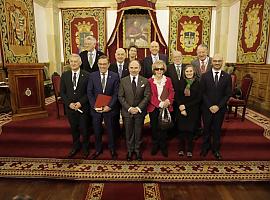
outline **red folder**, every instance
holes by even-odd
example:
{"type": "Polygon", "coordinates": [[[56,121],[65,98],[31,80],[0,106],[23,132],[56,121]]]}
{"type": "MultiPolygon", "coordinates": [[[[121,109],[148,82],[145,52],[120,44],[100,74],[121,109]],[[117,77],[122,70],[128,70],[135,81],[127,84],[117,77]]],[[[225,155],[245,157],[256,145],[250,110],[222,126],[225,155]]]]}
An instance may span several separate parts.
{"type": "Polygon", "coordinates": [[[100,94],[99,93],[96,99],[95,106],[95,108],[99,108],[109,105],[110,102],[112,98],[111,96],[100,94]]]}

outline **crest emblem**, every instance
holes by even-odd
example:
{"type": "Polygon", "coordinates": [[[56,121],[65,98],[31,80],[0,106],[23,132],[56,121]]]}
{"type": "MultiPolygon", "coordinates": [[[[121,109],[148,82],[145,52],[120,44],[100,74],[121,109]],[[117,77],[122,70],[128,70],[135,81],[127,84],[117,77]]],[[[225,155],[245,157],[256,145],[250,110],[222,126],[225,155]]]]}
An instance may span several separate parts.
{"type": "Polygon", "coordinates": [[[76,26],[78,31],[77,31],[75,35],[76,35],[76,39],[75,40],[77,47],[78,48],[80,52],[84,50],[84,41],[85,37],[89,36],[93,36],[93,31],[92,33],[91,29],[93,25],[89,22],[86,23],[84,20],[82,23],[80,21],[79,23],[74,26],[76,26]]]}
{"type": "Polygon", "coordinates": [[[180,23],[183,29],[180,33],[180,42],[181,46],[185,51],[186,52],[193,52],[196,48],[199,41],[199,33],[197,30],[197,29],[200,24],[198,23],[197,25],[196,21],[192,23],[192,21],[187,22],[186,20],[184,23],[180,23]]]}
{"type": "Polygon", "coordinates": [[[254,4],[251,9],[250,7],[249,9],[246,14],[247,14],[247,20],[245,26],[244,36],[244,40],[246,44],[247,48],[249,48],[253,47],[254,43],[256,42],[257,36],[259,32],[259,27],[260,19],[258,15],[261,7],[263,6],[259,5],[256,5],[254,4]]]}
{"type": "Polygon", "coordinates": [[[18,45],[23,46],[24,46],[25,36],[27,31],[26,30],[26,18],[20,9],[16,8],[11,12],[11,16],[12,28],[14,31],[15,35],[14,39],[17,41],[18,45]]]}

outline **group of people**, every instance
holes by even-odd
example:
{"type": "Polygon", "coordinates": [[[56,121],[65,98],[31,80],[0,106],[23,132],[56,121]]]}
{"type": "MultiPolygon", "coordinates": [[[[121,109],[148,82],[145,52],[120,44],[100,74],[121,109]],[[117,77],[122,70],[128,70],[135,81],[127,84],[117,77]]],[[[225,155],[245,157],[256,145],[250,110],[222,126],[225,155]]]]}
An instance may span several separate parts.
{"type": "Polygon", "coordinates": [[[102,138],[103,127],[102,122],[104,121],[108,136],[108,146],[112,159],[117,159],[116,144],[116,138],[123,131],[125,135],[127,150],[126,160],[130,161],[134,158],[139,161],[143,160],[142,151],[142,131],[146,114],[149,113],[152,136],[152,144],[151,155],[156,155],[159,149],[164,157],[168,157],[167,130],[161,129],[159,118],[161,111],[166,109],[170,112],[174,125],[171,131],[175,132],[179,138],[179,156],[192,157],[194,135],[203,129],[203,143],[200,155],[204,158],[210,149],[217,160],[223,159],[220,152],[220,140],[221,128],[226,109],[226,103],[231,94],[231,76],[221,70],[223,59],[220,54],[215,54],[212,58],[208,57],[208,50],[206,45],[199,45],[197,51],[197,59],[186,65],[182,63],[182,54],[178,50],[172,53],[172,64],[168,64],[168,56],[159,53],[159,44],[154,40],[150,45],[150,55],[141,60],[137,58],[137,46],[130,46],[127,57],[125,48],[118,48],[115,53],[116,62],[110,64],[108,57],[95,49],[96,39],[92,36],[88,36],[85,40],[86,50],[79,54],[71,54],[69,60],[71,70],[63,73],[61,77],[61,96],[65,104],[67,116],[70,124],[73,140],[73,146],[67,157],[72,158],[82,147],[83,158],[87,158],[89,154],[89,127],[91,123],[95,138],[95,153],[91,154],[91,159],[96,159],[103,153],[102,138]],[[101,107],[97,107],[97,99],[101,94],[109,98],[108,103],[101,107]],[[120,112],[123,120],[124,132],[119,126],[120,112]]]}

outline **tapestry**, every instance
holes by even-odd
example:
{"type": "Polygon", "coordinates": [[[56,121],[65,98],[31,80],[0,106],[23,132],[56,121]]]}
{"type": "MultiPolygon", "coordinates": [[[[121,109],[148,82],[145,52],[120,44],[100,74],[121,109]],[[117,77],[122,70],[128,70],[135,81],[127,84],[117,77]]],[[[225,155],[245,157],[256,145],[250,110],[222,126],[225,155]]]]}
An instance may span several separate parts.
{"type": "Polygon", "coordinates": [[[89,8],[77,9],[71,8],[73,9],[63,9],[62,12],[63,35],[64,45],[64,59],[66,63],[68,57],[71,53],[75,53],[79,54],[80,52],[84,50],[84,38],[90,35],[94,36],[97,40],[97,46],[98,50],[105,51],[106,35],[106,8],[89,8]]]}
{"type": "Polygon", "coordinates": [[[270,9],[270,0],[241,0],[240,11],[239,28],[237,50],[237,63],[249,63],[264,64],[266,63],[267,51],[269,39],[270,9]]]}
{"type": "Polygon", "coordinates": [[[36,41],[35,26],[33,6],[33,0],[26,0],[22,1],[16,0],[4,0],[0,2],[0,17],[1,35],[4,55],[3,62],[6,63],[37,63],[37,48],[36,41]]]}
{"type": "Polygon", "coordinates": [[[211,17],[212,11],[211,7],[170,7],[170,16],[169,39],[169,55],[171,55],[173,50],[179,50],[183,55],[183,63],[189,63],[196,58],[197,54],[196,52],[197,48],[200,44],[206,44],[209,48],[210,41],[211,17]]]}

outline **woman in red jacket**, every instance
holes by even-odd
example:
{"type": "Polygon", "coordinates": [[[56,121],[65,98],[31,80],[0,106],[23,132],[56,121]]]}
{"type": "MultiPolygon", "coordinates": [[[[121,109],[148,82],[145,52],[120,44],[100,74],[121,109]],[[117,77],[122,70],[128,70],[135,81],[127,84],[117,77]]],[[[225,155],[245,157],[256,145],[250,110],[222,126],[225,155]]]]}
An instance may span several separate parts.
{"type": "Polygon", "coordinates": [[[167,69],[166,64],[161,60],[157,60],[152,66],[153,76],[148,79],[151,89],[151,96],[150,101],[147,108],[150,118],[150,122],[152,130],[152,141],[153,145],[151,153],[152,155],[156,155],[159,149],[164,157],[168,157],[168,152],[166,140],[167,136],[166,131],[159,129],[158,118],[160,112],[160,108],[168,108],[171,113],[173,110],[172,104],[174,99],[174,91],[171,80],[170,78],[164,75],[167,69]]]}

